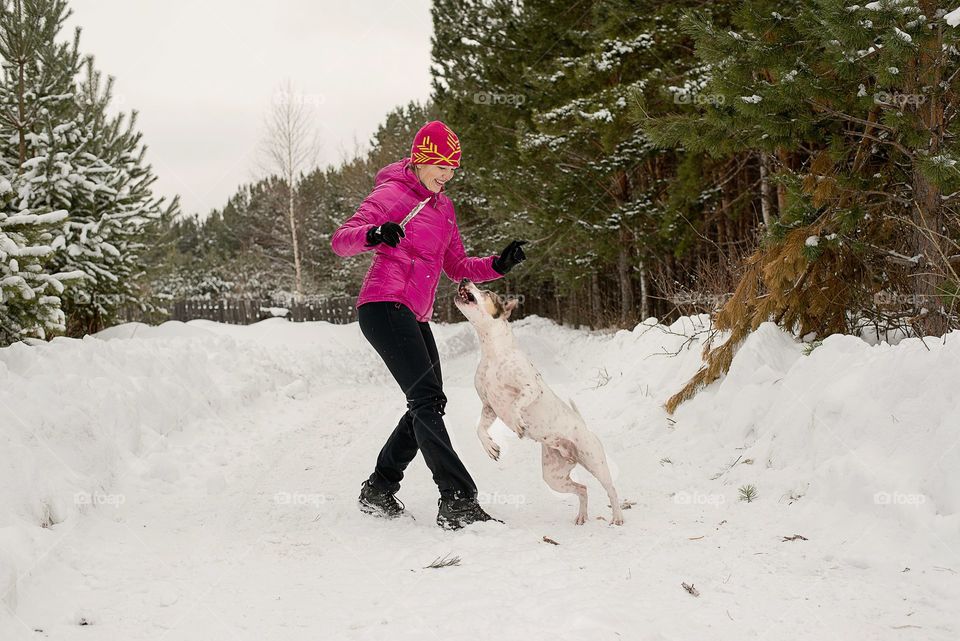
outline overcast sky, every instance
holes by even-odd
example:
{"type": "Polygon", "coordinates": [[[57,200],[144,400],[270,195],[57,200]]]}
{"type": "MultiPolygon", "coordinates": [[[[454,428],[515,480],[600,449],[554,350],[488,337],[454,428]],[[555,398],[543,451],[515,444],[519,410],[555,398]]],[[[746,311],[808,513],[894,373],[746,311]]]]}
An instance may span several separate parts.
{"type": "Polygon", "coordinates": [[[139,127],[149,148],[148,158],[158,176],[157,189],[162,195],[181,195],[183,212],[204,214],[222,205],[238,186],[258,176],[258,146],[263,135],[263,122],[277,88],[288,78],[315,107],[321,143],[320,164],[337,162],[352,151],[355,139],[365,146],[385,114],[394,106],[429,97],[430,36],[432,29],[428,0],[365,0],[361,2],[314,0],[69,0],[74,13],[68,27],[82,26],[81,49],[95,56],[100,71],[115,77],[115,104],[123,110],[138,109],[139,127]]]}

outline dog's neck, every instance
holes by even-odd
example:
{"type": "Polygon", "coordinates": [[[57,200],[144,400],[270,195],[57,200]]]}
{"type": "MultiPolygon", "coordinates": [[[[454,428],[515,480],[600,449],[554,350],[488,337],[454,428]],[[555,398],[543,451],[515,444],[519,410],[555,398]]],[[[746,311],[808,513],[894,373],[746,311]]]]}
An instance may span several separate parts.
{"type": "Polygon", "coordinates": [[[482,355],[490,355],[502,352],[513,348],[514,342],[512,332],[508,323],[500,322],[496,322],[490,324],[481,331],[477,331],[482,355]]]}

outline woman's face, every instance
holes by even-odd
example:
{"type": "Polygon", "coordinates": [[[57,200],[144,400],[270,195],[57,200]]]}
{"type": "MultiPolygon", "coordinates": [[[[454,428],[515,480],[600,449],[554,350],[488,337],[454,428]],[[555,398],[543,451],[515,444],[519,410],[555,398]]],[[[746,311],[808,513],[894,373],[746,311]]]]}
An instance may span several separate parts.
{"type": "Polygon", "coordinates": [[[455,173],[455,168],[446,166],[436,165],[415,165],[415,172],[423,185],[427,187],[432,192],[436,193],[440,191],[445,183],[453,178],[455,173]]]}

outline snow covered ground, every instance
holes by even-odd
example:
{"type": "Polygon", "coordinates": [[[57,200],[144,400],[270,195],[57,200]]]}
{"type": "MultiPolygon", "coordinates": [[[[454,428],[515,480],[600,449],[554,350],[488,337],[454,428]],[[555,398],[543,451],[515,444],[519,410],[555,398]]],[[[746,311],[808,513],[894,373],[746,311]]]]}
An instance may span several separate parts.
{"type": "Polygon", "coordinates": [[[494,463],[483,452],[474,432],[480,406],[471,382],[479,351],[467,323],[435,326],[449,401],[445,418],[455,444],[477,481],[489,511],[507,521],[450,533],[435,527],[436,493],[420,457],[412,465],[400,495],[417,520],[385,523],[360,514],[354,500],[382,442],[403,410],[403,397],[356,327],[268,320],[247,328],[204,322],[117,326],[95,337],[0,349],[0,639],[168,640],[261,639],[811,639],[957,639],[960,625],[960,333],[939,341],[870,345],[854,337],[833,337],[809,352],[773,326],[763,326],[741,349],[728,376],[667,417],[660,405],[699,367],[699,338],[687,339],[706,319],[685,319],[668,328],[651,323],[614,334],[573,330],[534,317],[514,323],[515,333],[550,385],[576,403],[606,446],[619,492],[631,505],[623,528],[610,527],[603,493],[591,476],[576,472],[591,490],[591,522],[577,528],[575,498],[553,494],[539,478],[539,448],[494,425],[504,455],[494,463]],[[459,566],[424,568],[444,555],[460,557],[459,566]],[[738,500],[747,485],[756,487],[753,502],[738,500]]]}

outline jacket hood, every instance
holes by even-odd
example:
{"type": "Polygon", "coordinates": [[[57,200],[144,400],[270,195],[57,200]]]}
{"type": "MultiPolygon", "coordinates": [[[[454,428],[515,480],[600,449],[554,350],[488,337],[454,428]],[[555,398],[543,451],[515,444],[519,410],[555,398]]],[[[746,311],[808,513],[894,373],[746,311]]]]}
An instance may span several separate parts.
{"type": "Polygon", "coordinates": [[[411,165],[411,159],[408,157],[390,164],[378,171],[375,180],[376,187],[389,182],[396,182],[415,194],[420,201],[432,196],[437,196],[434,205],[447,197],[442,190],[437,195],[425,187],[416,176],[411,165]]]}

